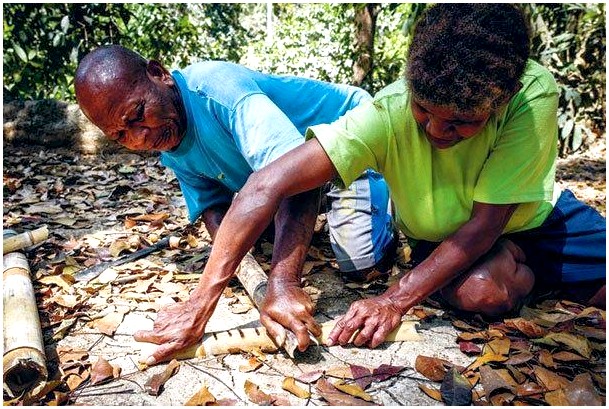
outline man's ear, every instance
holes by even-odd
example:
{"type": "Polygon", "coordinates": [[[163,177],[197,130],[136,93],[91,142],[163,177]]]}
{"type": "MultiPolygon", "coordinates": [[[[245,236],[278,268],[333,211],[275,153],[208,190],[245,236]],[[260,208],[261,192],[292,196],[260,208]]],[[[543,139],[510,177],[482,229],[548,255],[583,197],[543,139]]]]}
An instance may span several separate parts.
{"type": "Polygon", "coordinates": [[[173,86],[175,83],[171,75],[161,64],[161,63],[155,60],[150,60],[147,62],[146,71],[148,76],[151,80],[155,80],[160,81],[169,86],[173,86]]]}

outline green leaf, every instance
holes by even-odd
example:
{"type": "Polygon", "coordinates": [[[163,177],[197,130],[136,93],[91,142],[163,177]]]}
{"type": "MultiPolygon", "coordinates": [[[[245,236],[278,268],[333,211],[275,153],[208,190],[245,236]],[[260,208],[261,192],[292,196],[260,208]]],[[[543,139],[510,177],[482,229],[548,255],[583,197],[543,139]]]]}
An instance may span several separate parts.
{"type": "Polygon", "coordinates": [[[13,43],[13,48],[14,48],[17,55],[23,62],[28,62],[27,54],[26,53],[23,49],[22,47],[15,43],[13,43]]]}
{"type": "Polygon", "coordinates": [[[60,25],[63,32],[63,33],[67,33],[69,26],[69,16],[67,15],[62,18],[60,25]]]}
{"type": "Polygon", "coordinates": [[[566,140],[571,133],[574,127],[574,120],[570,118],[565,123],[561,130],[561,139],[566,140]]]}
{"type": "Polygon", "coordinates": [[[575,125],[573,133],[573,136],[571,140],[571,148],[573,151],[577,151],[581,146],[583,142],[582,129],[580,125],[575,125]]]}

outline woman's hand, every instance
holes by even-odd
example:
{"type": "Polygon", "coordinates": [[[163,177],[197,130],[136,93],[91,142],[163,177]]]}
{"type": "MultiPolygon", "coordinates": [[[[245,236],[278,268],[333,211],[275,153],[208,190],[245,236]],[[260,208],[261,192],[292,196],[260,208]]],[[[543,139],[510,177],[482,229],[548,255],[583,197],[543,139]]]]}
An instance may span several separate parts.
{"type": "Polygon", "coordinates": [[[390,298],[384,294],[377,297],[356,301],[350,306],[346,314],[340,318],[328,337],[327,345],[331,346],[336,344],[345,345],[349,343],[354,335],[356,334],[352,341],[354,345],[359,346],[367,345],[372,348],[374,348],[381,344],[385,339],[399,324],[403,315],[400,309],[392,302],[390,298]]]}

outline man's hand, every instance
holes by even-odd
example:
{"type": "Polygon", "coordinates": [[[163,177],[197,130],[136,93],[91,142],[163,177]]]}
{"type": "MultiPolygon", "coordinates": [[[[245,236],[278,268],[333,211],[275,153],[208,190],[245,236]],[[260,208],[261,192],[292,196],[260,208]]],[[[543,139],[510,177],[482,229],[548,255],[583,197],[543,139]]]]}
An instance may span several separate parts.
{"type": "Polygon", "coordinates": [[[149,331],[145,330],[137,331],[134,335],[135,340],[141,342],[148,342],[161,345],[146,361],[146,365],[153,365],[159,362],[170,360],[172,355],[185,348],[200,342],[204,333],[205,326],[209,317],[202,317],[200,307],[195,306],[191,301],[188,301],[175,304],[168,305],[161,308],[154,323],[153,330],[149,331]]]}
{"type": "Polygon", "coordinates": [[[385,295],[381,295],[373,298],[361,300],[354,302],[344,316],[340,318],[328,337],[328,347],[338,343],[345,346],[359,329],[359,331],[353,340],[353,344],[357,346],[368,345],[373,349],[382,343],[392,330],[396,328],[401,321],[402,314],[399,308],[385,295]]]}
{"type": "Polygon", "coordinates": [[[310,331],[314,336],[321,336],[321,328],[317,322],[313,319],[314,306],[308,294],[296,283],[286,284],[275,284],[270,281],[263,305],[260,312],[261,317],[260,320],[267,330],[268,334],[278,345],[282,345],[286,337],[285,328],[289,329],[295,334],[298,341],[298,349],[302,352],[308,348],[310,341],[308,332],[310,331]]]}

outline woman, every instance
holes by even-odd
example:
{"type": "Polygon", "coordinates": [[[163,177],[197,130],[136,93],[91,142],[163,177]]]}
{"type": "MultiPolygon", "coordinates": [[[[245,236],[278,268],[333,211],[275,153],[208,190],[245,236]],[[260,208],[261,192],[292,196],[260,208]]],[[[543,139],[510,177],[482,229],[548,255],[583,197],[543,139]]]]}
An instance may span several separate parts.
{"type": "MultiPolygon", "coordinates": [[[[271,220],[281,199],[319,186],[332,178],[347,186],[367,167],[379,171],[387,181],[396,210],[396,223],[406,236],[418,242],[414,252],[422,261],[381,296],[354,302],[329,335],[329,344],[379,345],[411,307],[436,292],[455,308],[492,315],[502,314],[520,305],[536,286],[544,290],[557,283],[573,287],[590,282],[591,294],[577,293],[584,301],[604,307],[605,291],[605,219],[568,192],[560,192],[554,184],[557,149],[557,121],[558,89],[549,71],[529,59],[529,37],[524,17],[518,9],[506,4],[439,4],[427,10],[417,24],[409,52],[405,78],[383,89],[371,103],[356,108],[332,124],[314,126],[307,131],[309,141],[252,175],[233,203],[215,239],[214,249],[202,276],[212,286],[228,281],[240,260],[271,220]]],[[[295,333],[316,332],[304,310],[301,319],[293,319],[289,326],[295,333]]],[[[261,320],[275,340],[281,337],[282,326],[263,316],[261,320]]],[[[168,334],[163,342],[180,344],[181,335],[155,324],[155,330],[168,334]]]]}

